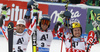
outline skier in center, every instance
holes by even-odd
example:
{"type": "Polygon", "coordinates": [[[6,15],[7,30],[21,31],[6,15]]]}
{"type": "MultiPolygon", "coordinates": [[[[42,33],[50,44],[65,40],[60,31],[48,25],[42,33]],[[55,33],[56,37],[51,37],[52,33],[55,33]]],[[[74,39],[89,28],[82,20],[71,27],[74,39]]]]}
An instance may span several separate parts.
{"type": "MultiPolygon", "coordinates": [[[[39,19],[38,14],[38,10],[34,10],[34,9],[33,7],[33,11],[34,15],[33,13],[34,18],[33,16],[32,20],[32,24],[33,24],[35,25],[31,25],[35,27],[34,29],[31,29],[35,32],[33,34],[37,33],[36,34],[37,38],[36,36],[37,39],[36,40],[37,45],[36,43],[37,49],[36,51],[39,52],[49,52],[50,45],[53,38],[53,37],[57,36],[53,33],[55,33],[54,29],[53,31],[47,29],[51,26],[50,25],[51,19],[50,18],[47,14],[43,14],[41,17],[40,21],[38,21],[38,17],[39,19]],[[34,11],[35,11],[36,12],[34,12],[34,11]],[[34,23],[34,21],[35,21],[35,22],[34,23]],[[38,22],[39,22],[39,23],[38,24],[38,22]],[[36,23],[37,24],[35,24],[35,23],[36,23]],[[36,31],[34,31],[34,30],[35,30],[36,31]]],[[[26,20],[30,19],[30,9],[28,7],[27,15],[25,15],[26,19],[26,20]]],[[[37,7],[37,9],[38,9],[38,8],[37,7]]]]}
{"type": "MultiPolygon", "coordinates": [[[[36,42],[37,40],[36,44],[37,42],[37,52],[49,52],[50,45],[53,38],[53,37],[57,36],[53,33],[55,33],[54,29],[53,31],[47,29],[51,26],[50,25],[51,20],[50,17],[48,15],[44,14],[44,16],[43,14],[40,20],[38,25],[38,19],[37,18],[39,17],[35,17],[31,20],[36,20],[35,24],[36,23],[37,23],[36,27],[34,24],[33,26],[35,26],[35,28],[31,30],[35,30],[34,35],[36,33],[37,38],[36,42]]],[[[32,15],[34,16],[39,16],[37,15],[38,13],[37,12],[32,15]]],[[[30,17],[27,16],[29,20],[30,17]]],[[[33,25],[34,21],[32,21],[32,23],[33,25]]],[[[28,12],[28,14],[29,14],[29,13],[28,12]]]]}
{"type": "Polygon", "coordinates": [[[42,19],[40,19],[39,26],[37,26],[37,45],[38,49],[37,47],[38,50],[36,51],[40,52],[44,52],[46,50],[48,51],[46,52],[49,52],[50,45],[52,40],[53,40],[53,37],[55,37],[54,31],[48,30],[49,26],[50,28],[50,23],[51,21],[49,16],[45,15],[44,16],[43,14],[42,19]],[[43,50],[41,49],[44,49],[44,51],[43,50]]]}

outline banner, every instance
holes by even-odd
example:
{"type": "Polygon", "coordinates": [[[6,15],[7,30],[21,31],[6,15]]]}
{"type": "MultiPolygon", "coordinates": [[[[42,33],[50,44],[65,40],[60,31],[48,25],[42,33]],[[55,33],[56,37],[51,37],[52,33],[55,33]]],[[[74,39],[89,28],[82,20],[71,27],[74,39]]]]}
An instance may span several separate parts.
{"type": "MultiPolygon", "coordinates": [[[[82,33],[85,33],[86,24],[87,10],[87,9],[80,8],[76,7],[68,7],[68,11],[70,11],[72,15],[71,14],[70,24],[74,22],[79,22],[82,26],[82,33]]],[[[53,29],[55,24],[56,24],[57,20],[58,17],[60,12],[63,11],[65,11],[65,7],[64,6],[50,5],[49,6],[49,12],[48,13],[50,17],[51,15],[51,20],[52,18],[51,23],[53,25],[50,25],[50,29],[53,29]]]]}
{"type": "MultiPolygon", "coordinates": [[[[0,4],[5,5],[7,5],[7,7],[11,7],[10,8],[7,13],[8,16],[5,20],[5,26],[7,26],[9,22],[13,22],[14,24],[14,26],[16,26],[16,22],[19,18],[20,19],[24,18],[24,16],[27,10],[27,2],[15,1],[2,1],[4,2],[0,2],[0,4]]],[[[0,10],[0,15],[1,13],[1,8],[0,10]]]]}
{"type": "Polygon", "coordinates": [[[89,25],[89,22],[88,24],[89,19],[90,11],[93,10],[96,17],[95,20],[99,22],[100,25],[100,9],[98,9],[88,8],[87,12],[87,16],[86,29],[86,33],[87,33],[91,30],[93,30],[92,20],[89,25]]]}
{"type": "Polygon", "coordinates": [[[28,2],[32,0],[0,0],[1,1],[21,1],[28,2]]]}

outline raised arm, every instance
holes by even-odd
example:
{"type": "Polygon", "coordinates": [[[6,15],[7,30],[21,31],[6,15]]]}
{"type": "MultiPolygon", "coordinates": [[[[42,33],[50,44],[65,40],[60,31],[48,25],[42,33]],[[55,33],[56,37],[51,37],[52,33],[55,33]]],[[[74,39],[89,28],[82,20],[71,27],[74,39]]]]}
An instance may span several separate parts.
{"type": "Polygon", "coordinates": [[[2,13],[0,15],[1,15],[0,20],[0,30],[1,30],[3,35],[4,35],[7,40],[8,40],[7,33],[6,35],[7,31],[7,30],[4,26],[5,19],[7,16],[7,10],[11,7],[5,7],[8,5],[3,5],[2,8],[2,13]]]}
{"type": "Polygon", "coordinates": [[[34,1],[30,1],[29,3],[28,1],[27,7],[27,11],[24,18],[26,22],[26,26],[28,29],[28,33],[31,35],[34,31],[36,28],[36,21],[39,21],[37,20],[38,18],[38,10],[40,9],[37,8],[38,4],[34,1]],[[31,9],[33,12],[33,16],[31,20],[30,15],[31,11],[30,13],[31,9]],[[30,32],[31,32],[31,33],[30,34],[30,32]]]}

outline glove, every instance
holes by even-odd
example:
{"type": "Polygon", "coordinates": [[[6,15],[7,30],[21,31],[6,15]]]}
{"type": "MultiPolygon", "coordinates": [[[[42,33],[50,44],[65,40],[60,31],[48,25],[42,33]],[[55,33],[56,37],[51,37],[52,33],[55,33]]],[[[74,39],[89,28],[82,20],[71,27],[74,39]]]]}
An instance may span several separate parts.
{"type": "Polygon", "coordinates": [[[3,5],[2,8],[2,10],[8,11],[7,10],[11,8],[9,7],[5,7],[8,5],[3,5]]]}
{"type": "Polygon", "coordinates": [[[63,19],[60,17],[58,17],[57,22],[59,22],[63,24],[64,24],[63,19]]]}
{"type": "Polygon", "coordinates": [[[3,23],[3,19],[5,19],[5,16],[3,14],[2,17],[0,19],[0,27],[2,27],[3,23]]]}
{"type": "Polygon", "coordinates": [[[59,25],[60,27],[62,23],[59,22],[58,21],[54,27],[55,32],[57,33],[58,27],[59,25]]]}
{"type": "Polygon", "coordinates": [[[11,7],[5,7],[8,5],[3,5],[2,8],[2,13],[1,14],[6,16],[7,18],[7,10],[11,7]]]}
{"type": "Polygon", "coordinates": [[[31,6],[32,5],[34,5],[32,4],[36,2],[32,1],[29,1],[27,4],[27,9],[30,9],[28,8],[32,9],[31,6]]]}
{"type": "Polygon", "coordinates": [[[38,7],[38,3],[34,1],[31,1],[27,3],[27,9],[34,9],[39,10],[38,7]]]}
{"type": "Polygon", "coordinates": [[[30,13],[31,9],[33,9],[33,13],[34,11],[37,12],[37,10],[32,8],[37,8],[35,7],[38,5],[35,1],[31,1],[27,3],[27,9],[28,9],[26,13],[24,18],[29,19],[30,17],[30,13]]]}
{"type": "Polygon", "coordinates": [[[59,15],[60,17],[64,18],[64,12],[66,11],[61,11],[59,15]]]}
{"type": "Polygon", "coordinates": [[[40,10],[38,7],[38,3],[36,1],[33,6],[33,9],[40,10]]]}
{"type": "Polygon", "coordinates": [[[99,25],[97,21],[93,21],[95,22],[92,22],[92,24],[95,28],[99,26],[97,25],[99,25]]]}

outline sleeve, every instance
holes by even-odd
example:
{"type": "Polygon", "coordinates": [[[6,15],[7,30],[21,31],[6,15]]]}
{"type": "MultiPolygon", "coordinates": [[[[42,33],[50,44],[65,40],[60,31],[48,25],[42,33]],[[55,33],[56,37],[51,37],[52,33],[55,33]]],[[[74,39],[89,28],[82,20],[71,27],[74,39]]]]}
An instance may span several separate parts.
{"type": "Polygon", "coordinates": [[[33,15],[32,22],[29,27],[28,32],[29,35],[32,35],[33,31],[34,32],[36,28],[36,17],[34,16],[33,15]]]}
{"type": "Polygon", "coordinates": [[[100,43],[99,42],[97,39],[98,37],[96,35],[95,33],[95,35],[91,46],[91,44],[86,44],[86,47],[85,47],[87,51],[91,51],[90,50],[93,45],[100,43]]]}
{"type": "Polygon", "coordinates": [[[95,33],[93,44],[92,42],[93,46],[94,44],[98,44],[99,42],[99,40],[97,40],[98,38],[95,33]]]}
{"type": "Polygon", "coordinates": [[[8,40],[7,34],[8,34],[7,30],[7,26],[6,28],[3,24],[1,28],[0,26],[0,30],[5,38],[8,40]]]}
{"type": "Polygon", "coordinates": [[[24,17],[24,19],[26,22],[26,28],[30,28],[29,27],[31,23],[30,14],[31,13],[30,10],[32,9],[28,9],[24,17]]]}
{"type": "Polygon", "coordinates": [[[8,40],[7,33],[8,35],[7,31],[7,28],[3,25],[5,25],[5,15],[2,14],[1,18],[0,19],[0,30],[5,38],[8,40]]]}
{"type": "Polygon", "coordinates": [[[61,29],[59,25],[57,32],[57,37],[60,39],[64,38],[63,37],[63,33],[64,35],[63,31],[62,27],[61,29]]]}
{"type": "Polygon", "coordinates": [[[56,33],[54,29],[53,29],[52,33],[53,37],[56,37],[56,33]]]}

